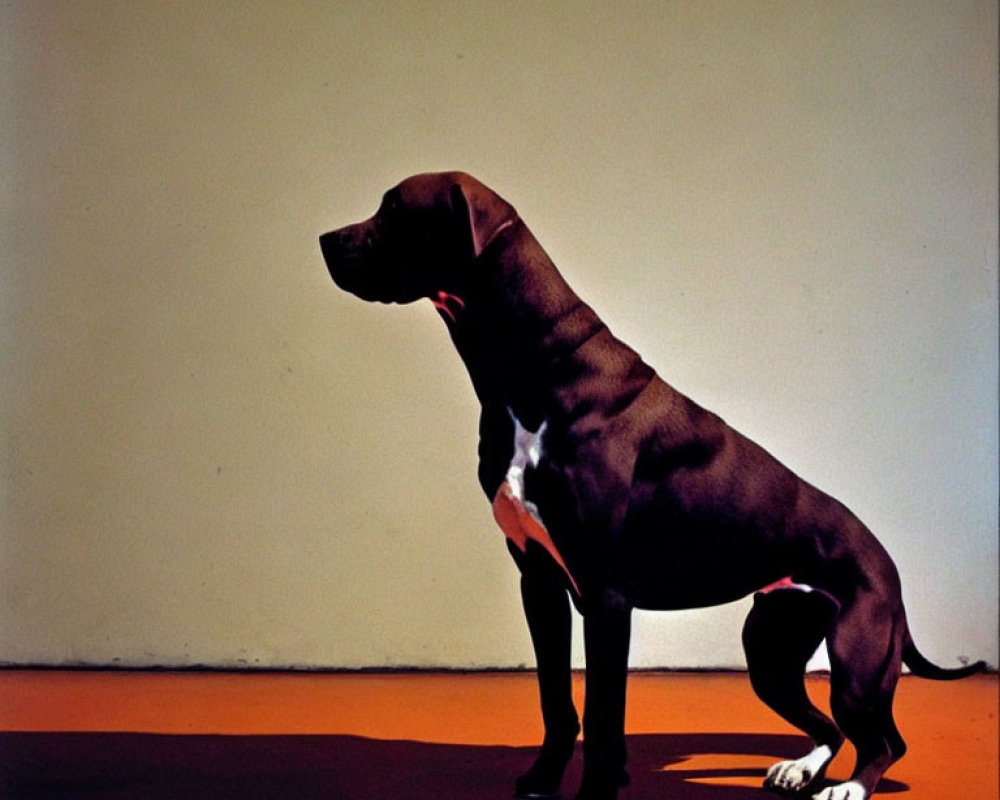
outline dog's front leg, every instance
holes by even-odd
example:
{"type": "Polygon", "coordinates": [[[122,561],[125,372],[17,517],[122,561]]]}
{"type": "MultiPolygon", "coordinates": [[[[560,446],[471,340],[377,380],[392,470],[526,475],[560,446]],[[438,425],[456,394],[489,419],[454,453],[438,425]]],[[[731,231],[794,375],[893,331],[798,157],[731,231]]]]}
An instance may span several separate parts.
{"type": "Polygon", "coordinates": [[[584,777],[576,800],[615,800],[619,788],[628,784],[629,778],[625,768],[627,758],[624,733],[625,706],[630,636],[631,609],[616,593],[608,592],[596,602],[587,606],[584,615],[584,630],[586,661],[586,694],[584,714],[584,777]]]}
{"type": "Polygon", "coordinates": [[[571,612],[567,590],[549,575],[528,570],[522,573],[521,582],[522,601],[536,658],[540,699],[545,732],[543,744],[534,765],[516,781],[516,796],[530,798],[557,796],[566,766],[573,753],[580,726],[572,697],[571,672],[571,612]]]}

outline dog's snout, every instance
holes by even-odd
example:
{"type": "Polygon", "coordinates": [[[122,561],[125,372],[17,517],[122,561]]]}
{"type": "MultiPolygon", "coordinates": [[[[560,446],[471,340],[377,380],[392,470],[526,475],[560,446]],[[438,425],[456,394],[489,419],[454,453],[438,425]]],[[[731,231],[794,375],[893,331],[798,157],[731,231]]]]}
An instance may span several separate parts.
{"type": "Polygon", "coordinates": [[[337,231],[333,231],[324,234],[319,237],[319,241],[322,254],[328,266],[339,259],[341,252],[341,247],[340,238],[337,231]]]}
{"type": "Polygon", "coordinates": [[[370,220],[361,222],[331,231],[320,236],[320,244],[324,257],[329,265],[333,261],[356,258],[372,248],[374,244],[374,231],[370,220]]]}
{"type": "Polygon", "coordinates": [[[351,264],[357,259],[358,249],[351,241],[351,237],[344,237],[345,228],[326,233],[320,236],[319,241],[322,254],[330,275],[336,284],[342,288],[349,289],[345,284],[351,282],[349,276],[352,271],[351,264]]]}
{"type": "Polygon", "coordinates": [[[337,286],[366,300],[377,300],[381,297],[379,271],[376,267],[377,233],[370,219],[362,222],[328,232],[319,237],[320,248],[331,278],[337,286]]]}

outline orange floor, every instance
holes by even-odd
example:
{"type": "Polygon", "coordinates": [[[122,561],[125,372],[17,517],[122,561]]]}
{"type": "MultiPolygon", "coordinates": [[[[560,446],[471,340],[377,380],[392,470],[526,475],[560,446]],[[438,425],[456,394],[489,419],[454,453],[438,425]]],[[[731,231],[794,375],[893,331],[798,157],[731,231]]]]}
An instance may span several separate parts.
{"type": "MultiPolygon", "coordinates": [[[[526,766],[541,735],[533,674],[397,674],[93,672],[0,670],[0,791],[3,797],[76,798],[147,797],[294,797],[383,798],[388,791],[399,797],[509,798],[515,773],[526,766]]],[[[801,754],[804,742],[755,698],[744,674],[636,673],[630,677],[627,726],[633,782],[621,799],[730,800],[769,796],[758,789],[765,768],[776,759],[801,754]]],[[[909,754],[891,769],[877,794],[900,794],[911,800],[998,800],[998,679],[992,674],[944,684],[905,676],[898,689],[895,718],[909,745],[909,754]]],[[[854,757],[847,747],[830,768],[830,778],[846,779],[854,757]]],[[[826,678],[816,676],[808,681],[817,703],[825,706],[826,678]]],[[[563,790],[571,797],[579,771],[576,765],[563,790]]],[[[577,676],[577,693],[582,700],[583,677],[577,676]]]]}

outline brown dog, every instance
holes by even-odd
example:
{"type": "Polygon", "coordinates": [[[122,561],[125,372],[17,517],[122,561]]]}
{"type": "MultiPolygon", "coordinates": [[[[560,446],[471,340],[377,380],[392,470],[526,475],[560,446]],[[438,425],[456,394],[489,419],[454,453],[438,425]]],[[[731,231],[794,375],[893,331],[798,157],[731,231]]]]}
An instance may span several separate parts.
{"type": "Polygon", "coordinates": [[[584,714],[584,771],[579,800],[610,800],[627,781],[624,715],[631,609],[680,609],[724,603],[758,593],[743,632],[751,683],[763,701],[814,739],[815,747],[804,757],[772,766],[764,785],[782,791],[802,791],[820,777],[847,735],[857,749],[857,764],[850,781],[821,789],[817,800],[865,800],[906,747],[893,722],[891,704],[903,661],[918,675],[938,679],[958,678],[982,669],[983,663],[949,671],[936,667],[917,652],[906,624],[896,567],[873,535],[847,508],[796,476],[758,446],[666,384],[576,296],[510,205],[465,173],[416,175],[389,191],[373,218],[321,236],[322,252],[336,284],[366,300],[405,303],[428,297],[440,311],[481,402],[479,478],[522,575],[522,599],[537,659],[545,738],[535,765],[516,783],[519,797],[555,796],[580,728],[570,691],[570,598],[584,617],[587,693],[584,714]],[[825,637],[830,654],[833,721],[813,706],[802,687],[805,663],[825,637]]]}

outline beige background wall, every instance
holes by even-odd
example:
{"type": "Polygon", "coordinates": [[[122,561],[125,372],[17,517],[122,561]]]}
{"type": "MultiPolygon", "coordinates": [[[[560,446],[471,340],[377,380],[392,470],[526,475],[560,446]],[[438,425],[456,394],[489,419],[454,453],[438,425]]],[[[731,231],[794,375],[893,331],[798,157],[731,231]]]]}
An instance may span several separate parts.
{"type": "MultiPolygon", "coordinates": [[[[511,199],[580,293],[668,379],[853,508],[882,538],[902,570],[912,629],[926,653],[948,664],[963,656],[997,658],[997,250],[996,5],[994,1],[537,3],[111,2],[0,2],[0,662],[351,667],[366,665],[510,666],[533,661],[520,613],[516,575],[475,480],[476,408],[469,383],[429,302],[394,309],[361,303],[330,284],[315,241],[318,233],[370,214],[384,189],[412,172],[462,167],[511,199]]],[[[741,606],[638,618],[632,663],[642,666],[739,666],[741,606]]]]}

